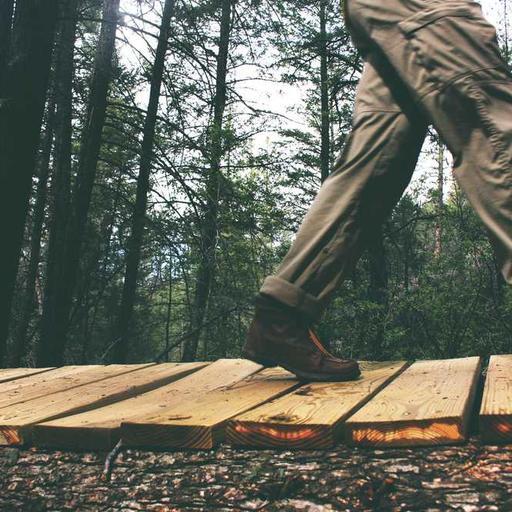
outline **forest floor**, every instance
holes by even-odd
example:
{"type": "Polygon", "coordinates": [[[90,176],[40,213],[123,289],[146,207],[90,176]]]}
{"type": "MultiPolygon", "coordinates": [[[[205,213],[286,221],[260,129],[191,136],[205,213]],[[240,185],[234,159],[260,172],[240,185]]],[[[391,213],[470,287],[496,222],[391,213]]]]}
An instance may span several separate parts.
{"type": "Polygon", "coordinates": [[[146,451],[122,449],[110,467],[110,476],[103,471],[107,453],[74,452],[37,449],[0,448],[0,511],[98,511],[102,510],[185,511],[215,510],[238,511],[287,511],[296,510],[310,512],[349,510],[359,511],[460,510],[465,512],[480,511],[512,511],[512,446],[485,446],[474,438],[462,446],[404,449],[354,449],[341,445],[326,451],[289,451],[237,449],[224,445],[214,450],[169,452],[146,451]]]}

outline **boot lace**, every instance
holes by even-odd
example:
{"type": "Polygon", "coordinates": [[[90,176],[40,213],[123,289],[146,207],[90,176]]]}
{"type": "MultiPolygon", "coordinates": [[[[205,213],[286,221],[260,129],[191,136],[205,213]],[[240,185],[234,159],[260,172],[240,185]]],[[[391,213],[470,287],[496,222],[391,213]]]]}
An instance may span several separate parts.
{"type": "Polygon", "coordinates": [[[308,328],[308,332],[310,339],[317,348],[325,355],[331,357],[333,357],[325,348],[318,337],[314,330],[312,328],[308,328]]]}

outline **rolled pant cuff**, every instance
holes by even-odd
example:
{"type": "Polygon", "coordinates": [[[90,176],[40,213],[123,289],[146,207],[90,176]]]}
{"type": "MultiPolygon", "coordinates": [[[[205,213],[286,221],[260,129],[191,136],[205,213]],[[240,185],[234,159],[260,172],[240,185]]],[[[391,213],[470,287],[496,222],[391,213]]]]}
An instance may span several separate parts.
{"type": "Polygon", "coordinates": [[[306,292],[299,287],[283,279],[276,276],[267,276],[259,292],[269,295],[282,302],[297,309],[299,311],[305,314],[313,321],[318,319],[323,311],[323,307],[320,301],[314,296],[306,292]]]}

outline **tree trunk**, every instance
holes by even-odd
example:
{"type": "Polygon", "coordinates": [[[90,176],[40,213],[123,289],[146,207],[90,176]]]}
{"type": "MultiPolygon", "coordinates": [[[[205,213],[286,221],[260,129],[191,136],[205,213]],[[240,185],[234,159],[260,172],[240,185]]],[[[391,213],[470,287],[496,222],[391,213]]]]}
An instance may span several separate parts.
{"type": "Polygon", "coordinates": [[[0,232],[2,239],[2,263],[0,267],[0,366],[4,360],[12,299],[16,277],[34,171],[46,96],[57,13],[57,0],[17,0],[16,5],[16,15],[5,72],[0,89],[2,93],[0,104],[0,232]]]}
{"type": "Polygon", "coordinates": [[[320,5],[320,76],[321,98],[321,150],[320,155],[321,177],[322,184],[329,175],[330,165],[330,127],[329,104],[329,97],[327,43],[326,22],[327,0],[321,0],[320,5]]]}
{"type": "Polygon", "coordinates": [[[166,361],[169,361],[170,341],[170,334],[172,315],[173,288],[173,262],[172,247],[170,247],[169,258],[169,272],[168,295],[166,315],[165,338],[165,353],[166,361]]]}
{"type": "Polygon", "coordinates": [[[165,57],[167,49],[171,18],[174,10],[174,0],[165,0],[158,42],[151,77],[149,102],[143,132],[140,166],[137,184],[136,201],[132,221],[131,234],[128,244],[124,284],[118,322],[118,338],[113,350],[113,360],[117,362],[124,362],[129,351],[132,320],[136,293],[137,278],[139,270],[149,187],[154,140],[160,94],[165,64],[165,57]]]}
{"type": "Polygon", "coordinates": [[[504,58],[509,63],[511,55],[509,41],[509,37],[508,14],[508,0],[502,0],[503,6],[503,46],[504,58]]]}
{"type": "Polygon", "coordinates": [[[384,337],[384,320],[388,303],[388,278],[387,265],[382,224],[376,230],[370,241],[368,250],[369,258],[369,276],[370,278],[368,294],[371,301],[377,304],[379,308],[376,318],[372,318],[372,322],[377,322],[375,335],[371,341],[370,352],[367,356],[373,359],[382,359],[382,348],[384,337]]]}
{"type": "Polygon", "coordinates": [[[218,237],[218,209],[221,175],[220,168],[223,150],[222,124],[226,102],[226,86],[228,53],[230,40],[232,0],[222,0],[222,6],[219,45],[217,58],[216,87],[214,102],[214,114],[213,123],[210,130],[210,166],[207,179],[206,190],[207,197],[202,228],[202,237],[201,258],[198,270],[193,305],[191,329],[192,333],[185,343],[182,357],[182,361],[192,361],[196,358],[197,349],[213,281],[215,266],[215,254],[218,237]]]}
{"type": "MultiPolygon", "coordinates": [[[[61,317],[55,306],[60,306],[54,300],[58,288],[66,278],[62,258],[66,253],[68,224],[70,216],[70,194],[72,167],[71,163],[72,153],[72,92],[74,72],[74,52],[77,23],[77,0],[64,0],[61,4],[61,14],[62,20],[58,45],[58,55],[56,69],[56,130],[54,160],[54,170],[52,182],[52,199],[49,230],[49,243],[41,330],[43,338],[54,329],[54,324],[59,321],[61,317]]],[[[45,357],[38,351],[48,349],[41,342],[38,346],[37,360],[45,357]]]]}
{"type": "Polygon", "coordinates": [[[13,12],[14,4],[14,0],[2,0],[0,3],[0,97],[3,97],[2,92],[2,84],[6,82],[3,77],[5,76],[5,70],[9,53],[13,12]]]}
{"type": "Polygon", "coordinates": [[[88,111],[81,142],[79,162],[72,202],[72,214],[68,225],[67,250],[58,257],[65,277],[55,285],[47,284],[52,293],[45,300],[45,309],[43,313],[43,325],[37,362],[39,366],[58,365],[62,364],[68,334],[71,305],[79,268],[81,250],[83,245],[89,209],[101,144],[102,133],[106,115],[107,98],[111,77],[112,59],[115,48],[115,38],[118,20],[119,0],[104,0],[102,24],[89,96],[88,111]]]}
{"type": "Polygon", "coordinates": [[[12,367],[21,366],[21,361],[26,351],[28,331],[30,321],[34,308],[35,290],[39,267],[40,259],[42,234],[47,200],[48,181],[55,126],[55,86],[49,93],[47,109],[46,129],[41,151],[41,159],[39,165],[38,179],[30,241],[30,254],[27,272],[25,279],[25,287],[22,302],[21,316],[14,335],[13,344],[13,352],[10,359],[12,367]]]}
{"type": "Polygon", "coordinates": [[[444,207],[444,201],[443,197],[444,193],[444,145],[440,139],[438,142],[438,153],[437,157],[438,171],[438,179],[436,213],[435,233],[434,252],[434,257],[440,257],[442,250],[442,218],[444,207]]]}

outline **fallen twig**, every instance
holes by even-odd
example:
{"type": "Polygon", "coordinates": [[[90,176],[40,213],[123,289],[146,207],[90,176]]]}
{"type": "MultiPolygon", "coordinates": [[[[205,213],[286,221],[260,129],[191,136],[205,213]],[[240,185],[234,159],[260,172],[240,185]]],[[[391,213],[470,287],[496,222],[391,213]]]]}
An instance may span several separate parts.
{"type": "Polygon", "coordinates": [[[102,475],[102,479],[105,481],[110,481],[115,461],[123,446],[121,438],[113,449],[109,452],[106,458],[102,475]]]}

